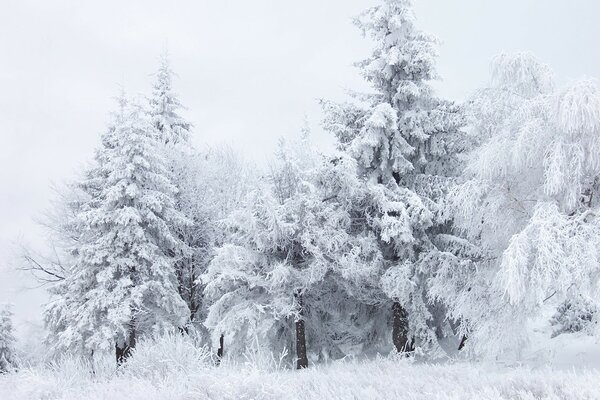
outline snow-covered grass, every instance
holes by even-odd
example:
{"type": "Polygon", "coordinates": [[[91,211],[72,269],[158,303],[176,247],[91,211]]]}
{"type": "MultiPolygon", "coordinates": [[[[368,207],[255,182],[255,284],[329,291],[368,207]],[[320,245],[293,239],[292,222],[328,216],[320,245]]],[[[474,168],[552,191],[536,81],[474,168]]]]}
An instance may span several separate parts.
{"type": "Polygon", "coordinates": [[[599,394],[600,373],[596,371],[575,372],[517,369],[494,370],[468,364],[438,365],[421,365],[381,360],[361,363],[345,362],[298,371],[263,372],[247,368],[209,367],[195,371],[188,371],[153,379],[115,374],[111,377],[93,377],[85,373],[84,369],[68,367],[62,371],[51,368],[45,369],[27,370],[0,377],[0,398],[4,400],[57,399],[163,400],[170,399],[398,399],[479,399],[596,399],[599,394]]]}
{"type": "Polygon", "coordinates": [[[317,366],[301,371],[283,369],[277,357],[271,358],[255,353],[242,363],[226,362],[218,367],[207,351],[180,337],[173,336],[165,341],[141,343],[132,360],[117,371],[111,357],[100,358],[93,365],[94,375],[90,363],[67,357],[53,364],[22,369],[18,372],[0,376],[0,399],[5,400],[93,400],[98,399],[123,400],[262,399],[359,399],[363,400],[378,399],[462,399],[492,400],[503,399],[597,399],[600,395],[600,372],[596,370],[553,370],[548,368],[502,367],[492,365],[461,362],[438,365],[416,363],[408,360],[383,359],[368,361],[345,361],[317,366]]]}

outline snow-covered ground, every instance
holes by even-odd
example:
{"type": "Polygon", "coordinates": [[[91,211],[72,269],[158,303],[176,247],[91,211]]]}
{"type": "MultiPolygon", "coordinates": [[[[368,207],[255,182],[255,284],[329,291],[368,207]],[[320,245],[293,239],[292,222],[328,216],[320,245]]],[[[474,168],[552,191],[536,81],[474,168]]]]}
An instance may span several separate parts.
{"type": "Polygon", "coordinates": [[[125,373],[95,378],[84,377],[76,364],[65,365],[61,371],[49,370],[26,370],[17,374],[0,377],[0,398],[4,400],[57,399],[108,399],[112,400],[129,399],[157,400],[174,399],[389,399],[478,399],[595,399],[600,397],[600,373],[594,370],[560,371],[545,369],[533,370],[525,368],[501,368],[462,363],[442,365],[422,365],[386,360],[359,363],[346,362],[312,368],[302,371],[263,371],[246,367],[234,368],[224,367],[185,371],[161,377],[134,377],[125,373]]]}
{"type": "Polygon", "coordinates": [[[133,357],[117,372],[112,355],[97,359],[92,368],[90,364],[71,358],[52,363],[29,360],[34,366],[21,369],[17,372],[0,376],[0,400],[115,400],[276,399],[294,400],[299,399],[428,399],[492,400],[501,399],[600,399],[600,346],[593,337],[582,334],[566,334],[550,340],[543,340],[540,332],[540,340],[524,353],[521,362],[487,362],[447,361],[436,365],[405,359],[382,358],[366,361],[347,360],[314,366],[302,371],[287,369],[289,358],[275,358],[260,351],[247,352],[243,362],[224,361],[220,366],[215,365],[213,356],[203,348],[195,346],[191,339],[178,335],[171,335],[157,341],[141,341],[133,357]]]}

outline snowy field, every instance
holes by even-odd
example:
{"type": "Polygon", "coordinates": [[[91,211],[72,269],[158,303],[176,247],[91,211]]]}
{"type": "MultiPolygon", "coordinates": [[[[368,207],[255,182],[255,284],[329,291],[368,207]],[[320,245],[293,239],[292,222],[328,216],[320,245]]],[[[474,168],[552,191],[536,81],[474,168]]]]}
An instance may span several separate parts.
{"type": "Polygon", "coordinates": [[[91,374],[90,365],[68,358],[60,362],[22,369],[17,373],[0,375],[0,400],[69,400],[96,399],[119,400],[265,399],[445,399],[474,399],[481,400],[512,399],[600,399],[600,346],[592,338],[565,335],[525,354],[524,364],[452,362],[434,364],[402,359],[385,358],[367,361],[340,361],[299,371],[286,368],[286,362],[257,352],[247,353],[243,362],[234,363],[226,359],[222,366],[216,366],[210,354],[182,337],[173,337],[157,342],[142,342],[135,354],[123,367],[116,371],[112,357],[102,358],[94,364],[95,374],[91,374]]]}
{"type": "Polygon", "coordinates": [[[597,399],[600,395],[600,373],[596,370],[581,371],[533,370],[526,368],[502,368],[463,363],[442,365],[422,365],[382,360],[362,363],[345,362],[298,371],[279,371],[269,372],[249,367],[229,368],[207,368],[191,371],[181,370],[164,377],[154,376],[132,376],[125,370],[111,376],[93,378],[82,373],[76,364],[67,365],[61,370],[26,370],[14,375],[0,376],[0,398],[4,400],[61,399],[108,399],[112,400],[129,399],[158,400],[173,399],[360,399],[491,399],[597,399]]]}

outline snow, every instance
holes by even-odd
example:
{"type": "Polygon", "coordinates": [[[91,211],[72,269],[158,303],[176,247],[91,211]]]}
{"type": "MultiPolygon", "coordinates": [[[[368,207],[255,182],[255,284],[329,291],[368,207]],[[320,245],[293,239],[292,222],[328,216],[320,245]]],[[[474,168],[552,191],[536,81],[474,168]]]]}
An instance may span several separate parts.
{"type": "Polygon", "coordinates": [[[600,372],[592,369],[567,370],[521,367],[502,367],[478,364],[458,363],[441,365],[412,363],[407,360],[382,360],[366,362],[339,362],[299,371],[267,370],[251,364],[216,367],[206,366],[201,369],[187,370],[184,365],[166,375],[133,375],[125,369],[115,374],[91,376],[81,372],[77,363],[67,362],[57,368],[26,370],[19,373],[0,377],[0,398],[7,400],[58,399],[65,400],[96,399],[127,400],[226,399],[370,399],[444,400],[549,399],[596,399],[600,372]]]}
{"type": "Polygon", "coordinates": [[[571,400],[596,398],[600,379],[600,344],[597,339],[580,333],[561,335],[548,341],[546,331],[540,329],[536,331],[536,342],[520,363],[498,360],[491,362],[468,362],[455,359],[437,363],[422,362],[407,358],[381,357],[369,360],[348,359],[310,366],[305,370],[290,370],[284,355],[274,356],[259,347],[246,351],[242,361],[235,362],[226,357],[220,365],[216,365],[214,355],[188,336],[177,334],[169,335],[159,340],[144,340],[139,343],[133,355],[123,366],[116,370],[112,354],[95,359],[93,375],[89,363],[69,356],[49,364],[37,364],[9,374],[0,375],[0,400],[94,400],[98,399],[127,400],[276,399],[302,400],[317,399],[381,399],[434,400],[567,399],[571,400]]]}

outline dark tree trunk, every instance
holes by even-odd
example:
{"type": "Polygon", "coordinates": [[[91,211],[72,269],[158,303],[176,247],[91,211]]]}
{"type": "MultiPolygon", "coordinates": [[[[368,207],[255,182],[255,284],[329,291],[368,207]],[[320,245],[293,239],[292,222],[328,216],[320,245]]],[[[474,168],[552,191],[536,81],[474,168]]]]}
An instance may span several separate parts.
{"type": "Polygon", "coordinates": [[[131,328],[129,332],[128,337],[125,343],[121,347],[118,342],[115,347],[116,353],[116,359],[117,365],[123,364],[131,355],[132,351],[135,347],[136,343],[136,336],[135,329],[131,328]]]}
{"type": "Polygon", "coordinates": [[[221,363],[220,362],[224,354],[224,334],[221,334],[219,341],[220,345],[217,351],[217,363],[221,363]]]}
{"type": "Polygon", "coordinates": [[[464,335],[461,340],[459,345],[458,348],[459,351],[463,349],[467,340],[467,335],[464,335]]]}
{"type": "Polygon", "coordinates": [[[299,318],[295,321],[296,335],[296,345],[297,365],[297,369],[303,369],[308,367],[308,363],[306,347],[305,327],[305,323],[303,317],[303,300],[301,292],[297,292],[295,296],[299,305],[299,318]]]}
{"type": "Polygon", "coordinates": [[[393,315],[393,330],[392,335],[393,343],[397,351],[400,353],[408,352],[413,350],[413,343],[408,338],[408,315],[406,311],[399,302],[394,302],[392,307],[393,315]]]}

